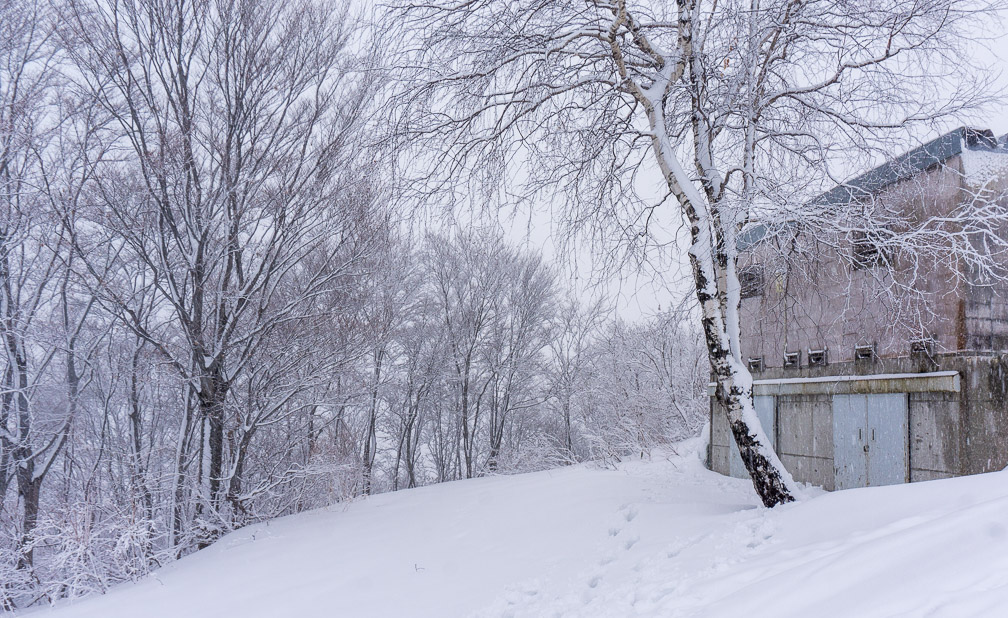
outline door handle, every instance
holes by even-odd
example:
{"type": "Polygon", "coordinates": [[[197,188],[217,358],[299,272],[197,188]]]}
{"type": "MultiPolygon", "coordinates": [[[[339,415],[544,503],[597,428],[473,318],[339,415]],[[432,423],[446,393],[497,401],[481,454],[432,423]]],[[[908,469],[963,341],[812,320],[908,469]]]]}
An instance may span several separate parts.
{"type": "Polygon", "coordinates": [[[875,441],[875,432],[874,427],[871,432],[871,440],[874,441],[875,441]]]}

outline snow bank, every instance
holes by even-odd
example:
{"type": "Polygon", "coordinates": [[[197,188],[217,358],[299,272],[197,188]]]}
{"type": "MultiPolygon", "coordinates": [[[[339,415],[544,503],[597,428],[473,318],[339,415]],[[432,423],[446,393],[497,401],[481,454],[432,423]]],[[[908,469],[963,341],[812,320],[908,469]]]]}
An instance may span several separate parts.
{"type": "Polygon", "coordinates": [[[1008,472],[918,484],[827,493],[770,511],[761,507],[748,482],[727,478],[703,469],[695,453],[701,442],[696,440],[674,452],[624,464],[614,471],[587,466],[517,476],[477,479],[385,495],[244,529],[138,584],[122,586],[107,595],[37,614],[59,618],[147,616],[505,616],[965,616],[1003,615],[1008,596],[1008,472]]]}

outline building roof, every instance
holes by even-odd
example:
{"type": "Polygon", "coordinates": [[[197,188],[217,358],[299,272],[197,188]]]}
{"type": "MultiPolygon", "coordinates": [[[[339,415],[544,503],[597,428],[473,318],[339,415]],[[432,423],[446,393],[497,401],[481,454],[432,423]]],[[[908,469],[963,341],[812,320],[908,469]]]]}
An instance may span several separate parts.
{"type": "Polygon", "coordinates": [[[1008,152],[998,141],[990,130],[960,127],[934,139],[861,175],[847,181],[822,194],[813,200],[812,204],[829,205],[843,205],[876,194],[888,186],[910,178],[922,171],[944,163],[951,158],[962,153],[963,149],[1008,152]]]}
{"type": "MultiPolygon", "coordinates": [[[[869,171],[842,183],[811,200],[809,204],[845,206],[853,202],[876,194],[891,185],[910,178],[922,171],[941,164],[962,153],[964,149],[1008,154],[1008,134],[997,139],[989,129],[961,127],[942,135],[887,162],[869,171]]],[[[767,234],[768,228],[764,222],[750,224],[740,233],[737,240],[738,251],[745,251],[761,241],[767,234]]]]}

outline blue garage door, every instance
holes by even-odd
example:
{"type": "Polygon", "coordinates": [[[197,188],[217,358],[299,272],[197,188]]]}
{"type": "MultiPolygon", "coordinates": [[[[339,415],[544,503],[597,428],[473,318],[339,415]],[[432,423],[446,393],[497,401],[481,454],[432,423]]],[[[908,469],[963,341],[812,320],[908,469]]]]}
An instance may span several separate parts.
{"type": "Polygon", "coordinates": [[[902,393],[871,395],[833,395],[833,425],[835,484],[836,489],[904,483],[908,480],[908,430],[907,395],[902,393]]]}

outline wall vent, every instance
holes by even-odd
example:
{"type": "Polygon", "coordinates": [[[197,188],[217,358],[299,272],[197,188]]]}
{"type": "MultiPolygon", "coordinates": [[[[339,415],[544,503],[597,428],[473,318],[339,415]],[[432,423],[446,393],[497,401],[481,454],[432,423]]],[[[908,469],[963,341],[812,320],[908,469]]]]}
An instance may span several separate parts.
{"type": "Polygon", "coordinates": [[[808,355],[808,365],[811,367],[828,365],[828,349],[826,348],[813,350],[812,348],[807,351],[808,355]]]}
{"type": "Polygon", "coordinates": [[[786,351],[784,354],[784,362],[783,364],[784,368],[796,368],[800,367],[801,361],[801,351],[786,351]]]}
{"type": "Polygon", "coordinates": [[[922,357],[931,358],[934,356],[935,348],[935,341],[930,338],[922,338],[920,339],[912,340],[910,343],[910,353],[912,357],[922,357]]]}
{"type": "Polygon", "coordinates": [[[857,361],[873,361],[877,358],[876,345],[874,344],[868,344],[856,345],[854,349],[854,359],[857,361]]]}
{"type": "Polygon", "coordinates": [[[876,233],[872,233],[861,231],[857,231],[853,233],[852,246],[852,258],[854,270],[871,268],[882,263],[883,259],[882,253],[880,248],[881,240],[876,233]]]}

